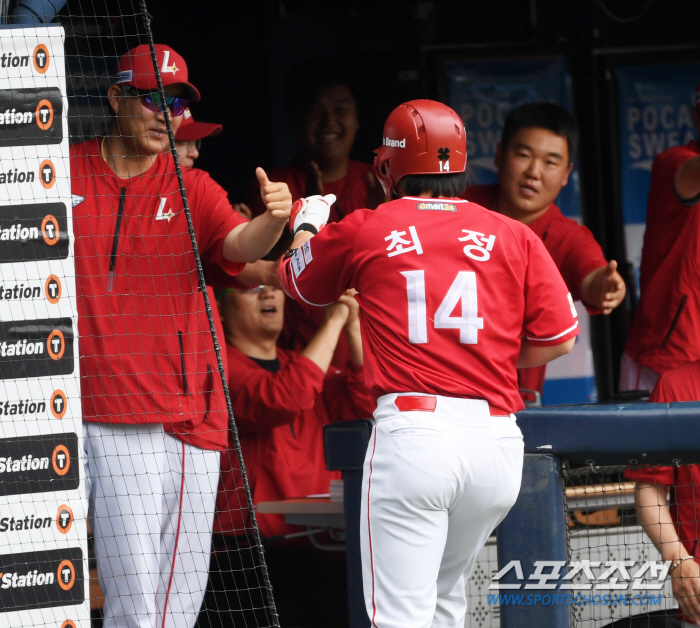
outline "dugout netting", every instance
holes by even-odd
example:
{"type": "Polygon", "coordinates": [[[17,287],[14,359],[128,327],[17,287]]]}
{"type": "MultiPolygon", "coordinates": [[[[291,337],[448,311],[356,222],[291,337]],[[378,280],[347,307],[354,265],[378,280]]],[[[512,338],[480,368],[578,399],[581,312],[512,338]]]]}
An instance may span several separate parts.
{"type": "MultiPolygon", "coordinates": [[[[668,567],[643,526],[642,513],[635,506],[636,474],[642,473],[654,485],[663,486],[663,496],[668,515],[679,507],[673,487],[654,482],[653,472],[678,468],[675,461],[668,460],[672,467],[652,466],[598,466],[592,460],[588,465],[571,468],[565,464],[565,503],[567,518],[567,545],[570,566],[588,560],[593,566],[588,574],[583,570],[571,580],[579,588],[572,591],[574,602],[571,607],[571,626],[590,628],[606,626],[647,628],[677,626],[677,603],[673,596],[670,579],[666,577],[668,567]]],[[[658,521],[661,508],[645,505],[647,519],[653,514],[658,521]]],[[[660,529],[661,523],[651,524],[660,529]]]]}
{"type": "Polygon", "coordinates": [[[100,624],[102,615],[150,617],[154,626],[279,626],[226,382],[222,334],[213,289],[231,287],[232,266],[220,258],[223,227],[212,224],[209,212],[212,190],[179,167],[171,121],[162,102],[174,112],[188,94],[167,90],[170,77],[186,70],[154,47],[148,8],[143,0],[0,3],[0,489],[0,582],[0,625],[86,628],[100,624]],[[114,92],[116,63],[129,50],[142,44],[145,52],[124,72],[153,74],[157,84],[148,90],[130,87],[130,74],[114,92]],[[229,477],[224,489],[219,487],[219,466],[229,477]],[[212,528],[225,530],[212,547],[212,528]],[[149,145],[157,159],[142,158],[149,145]]]}
{"type": "MultiPolygon", "coordinates": [[[[675,531],[689,554],[696,555],[698,547],[697,520],[694,514],[697,500],[697,486],[693,479],[698,472],[697,456],[690,456],[681,463],[678,457],[669,455],[667,463],[652,465],[639,464],[639,460],[630,460],[634,465],[598,466],[593,459],[584,464],[561,461],[563,481],[567,557],[560,567],[559,576],[572,575],[561,580],[550,590],[525,590],[527,573],[517,590],[500,590],[492,585],[498,580],[499,567],[496,535],[492,536],[480,554],[467,587],[469,604],[465,628],[484,628],[509,627],[501,619],[502,605],[564,604],[569,612],[569,626],[580,628],[682,628],[668,570],[672,563],[664,560],[642,523],[651,532],[665,527],[664,539],[668,544],[675,531]],[[658,505],[649,497],[636,507],[635,499],[638,482],[648,491],[658,491],[658,505]],[[534,595],[543,596],[534,602],[534,595]]],[[[541,572],[551,574],[554,570],[549,563],[541,572]]]]}

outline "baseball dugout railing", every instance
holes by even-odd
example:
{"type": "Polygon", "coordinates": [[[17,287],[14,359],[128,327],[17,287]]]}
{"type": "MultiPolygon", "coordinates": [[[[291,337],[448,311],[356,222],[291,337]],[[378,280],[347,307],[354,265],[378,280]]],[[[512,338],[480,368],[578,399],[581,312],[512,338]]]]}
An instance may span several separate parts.
{"type": "MultiPolygon", "coordinates": [[[[636,404],[543,408],[527,410],[518,414],[526,451],[520,495],[513,509],[480,553],[467,586],[468,605],[465,628],[528,628],[532,627],[621,628],[680,628],[666,564],[638,522],[635,510],[635,483],[624,475],[629,468],[691,465],[700,462],[700,439],[696,436],[700,419],[700,403],[636,404]]],[[[326,464],[344,472],[351,628],[364,628],[371,625],[364,609],[359,556],[359,521],[362,466],[371,423],[360,421],[326,426],[326,464]]],[[[674,507],[675,491],[670,492],[669,506],[674,507]]]]}
{"type": "Polygon", "coordinates": [[[527,626],[567,627],[632,626],[679,626],[667,568],[637,521],[634,506],[635,483],[623,477],[626,468],[659,465],[678,467],[700,462],[700,439],[697,435],[700,418],[700,403],[671,403],[542,408],[519,413],[518,420],[526,443],[522,486],[518,501],[497,531],[498,573],[492,574],[489,585],[490,603],[498,602],[500,612],[479,620],[471,611],[466,625],[500,625],[504,628],[527,626]]]}

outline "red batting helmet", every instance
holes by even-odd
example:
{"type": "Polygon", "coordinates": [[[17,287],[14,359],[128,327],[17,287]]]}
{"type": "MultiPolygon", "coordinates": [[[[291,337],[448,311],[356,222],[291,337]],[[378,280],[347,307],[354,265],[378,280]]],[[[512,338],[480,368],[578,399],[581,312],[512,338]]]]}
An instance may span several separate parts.
{"type": "Polygon", "coordinates": [[[467,159],[466,138],[464,124],[455,111],[442,103],[425,99],[406,102],[395,109],[388,117],[384,127],[384,135],[381,146],[377,149],[374,164],[376,174],[383,187],[387,197],[391,198],[392,191],[404,176],[420,174],[444,174],[465,172],[467,159]]]}

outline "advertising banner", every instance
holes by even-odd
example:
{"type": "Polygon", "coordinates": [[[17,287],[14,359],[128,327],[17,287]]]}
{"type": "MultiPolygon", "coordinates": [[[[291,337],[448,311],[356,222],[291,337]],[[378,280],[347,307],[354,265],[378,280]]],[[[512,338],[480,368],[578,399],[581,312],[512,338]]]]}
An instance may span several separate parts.
{"type": "Polygon", "coordinates": [[[72,219],[65,65],[63,28],[59,27],[0,29],[0,626],[23,627],[45,626],[89,628],[86,504],[84,494],[75,276],[72,248],[72,219]]]}
{"type": "Polygon", "coordinates": [[[692,116],[695,89],[700,79],[700,62],[676,64],[619,66],[616,71],[618,99],[619,141],[620,147],[622,212],[624,217],[627,259],[635,265],[637,279],[637,290],[639,285],[638,275],[646,220],[646,209],[652,163],[657,154],[673,146],[683,145],[697,138],[692,116]]]}

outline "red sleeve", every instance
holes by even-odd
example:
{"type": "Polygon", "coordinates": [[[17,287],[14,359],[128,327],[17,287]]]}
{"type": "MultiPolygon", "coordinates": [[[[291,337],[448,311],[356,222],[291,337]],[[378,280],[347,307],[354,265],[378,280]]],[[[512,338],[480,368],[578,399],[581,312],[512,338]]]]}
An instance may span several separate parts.
{"type": "Polygon", "coordinates": [[[313,409],[317,398],[323,389],[324,372],[310,360],[300,355],[280,352],[281,369],[275,373],[267,371],[232,346],[227,345],[229,366],[229,385],[236,424],[242,432],[258,432],[272,429],[281,425],[292,423],[299,413],[313,409]]]}
{"type": "Polygon", "coordinates": [[[627,469],[624,474],[625,478],[639,482],[665,486],[673,486],[675,482],[674,479],[674,467],[644,467],[646,468],[627,469]]]}
{"type": "MultiPolygon", "coordinates": [[[[568,218],[564,218],[551,225],[544,242],[562,276],[567,287],[571,293],[574,300],[581,300],[580,286],[583,280],[592,272],[607,265],[607,261],[600,246],[589,229],[568,218]]],[[[584,303],[591,314],[597,314],[601,311],[584,303]]]]}
{"type": "Polygon", "coordinates": [[[579,334],[578,320],[571,296],[554,262],[538,236],[529,231],[526,252],[528,257],[524,291],[525,301],[524,332],[528,341],[539,346],[551,346],[560,344],[579,334]]]}
{"type": "Polygon", "coordinates": [[[239,274],[244,267],[244,263],[227,261],[223,256],[223,244],[230,231],[247,221],[231,207],[226,191],[205,172],[197,169],[183,170],[183,176],[200,254],[208,282],[215,287],[227,287],[231,278],[239,274]]]}
{"type": "Polygon", "coordinates": [[[336,301],[346,289],[350,287],[354,269],[353,250],[358,233],[365,223],[373,214],[373,210],[357,210],[339,222],[329,224],[317,235],[313,237],[280,264],[278,274],[282,288],[289,297],[312,306],[324,306],[336,301]]]}
{"type": "Polygon", "coordinates": [[[677,194],[675,186],[675,176],[678,170],[684,163],[690,159],[698,156],[698,152],[687,146],[678,146],[671,150],[664,151],[655,158],[652,168],[652,175],[655,179],[660,178],[665,184],[670,186],[671,190],[669,197],[677,201],[675,209],[683,211],[683,208],[691,207],[698,203],[698,198],[688,199],[681,199],[677,194]]]}
{"type": "Polygon", "coordinates": [[[371,418],[376,406],[374,399],[370,391],[365,385],[363,367],[350,365],[343,371],[331,366],[327,374],[323,390],[323,395],[328,414],[332,422],[338,421],[371,418]]]}

